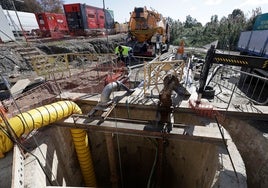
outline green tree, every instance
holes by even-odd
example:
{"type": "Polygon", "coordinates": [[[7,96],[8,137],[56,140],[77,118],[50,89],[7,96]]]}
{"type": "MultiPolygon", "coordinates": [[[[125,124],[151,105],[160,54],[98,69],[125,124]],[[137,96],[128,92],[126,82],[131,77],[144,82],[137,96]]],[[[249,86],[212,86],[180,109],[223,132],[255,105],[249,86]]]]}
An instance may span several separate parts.
{"type": "Polygon", "coordinates": [[[217,32],[219,40],[218,44],[218,48],[225,50],[228,50],[230,45],[229,40],[229,32],[230,28],[228,27],[230,27],[229,22],[227,17],[222,17],[219,23],[219,27],[217,32]]]}
{"type": "Polygon", "coordinates": [[[62,8],[64,1],[62,0],[40,0],[40,3],[42,8],[44,12],[48,12],[61,13],[63,12],[63,8],[62,8]]]}
{"type": "Polygon", "coordinates": [[[171,20],[170,24],[171,22],[170,37],[170,41],[174,44],[179,44],[180,38],[182,36],[183,30],[183,26],[182,22],[179,21],[181,20],[175,20],[175,21],[171,19],[171,20]]]}
{"type": "Polygon", "coordinates": [[[186,46],[190,45],[194,47],[201,47],[218,39],[218,48],[226,50],[235,50],[239,39],[240,33],[246,29],[251,30],[255,21],[257,15],[261,14],[261,9],[259,8],[254,9],[256,10],[252,10],[252,14],[249,19],[246,18],[244,12],[239,9],[234,9],[231,14],[223,17],[219,20],[218,15],[212,15],[210,21],[203,26],[197,20],[193,18],[189,15],[186,17],[186,21],[182,23],[182,22],[178,20],[174,21],[172,19],[171,32],[171,44],[178,45],[180,40],[184,38],[186,46]]]}
{"type": "Polygon", "coordinates": [[[205,26],[204,33],[202,34],[209,35],[213,35],[213,40],[212,38],[213,41],[215,37],[214,36],[218,35],[217,34],[217,31],[219,27],[218,15],[217,17],[217,15],[213,15],[212,17],[211,15],[211,21],[206,24],[205,26]]]}
{"type": "Polygon", "coordinates": [[[20,11],[30,12],[35,13],[41,12],[43,11],[40,3],[38,0],[25,0],[24,3],[25,4],[21,7],[20,11]]]}
{"type": "Polygon", "coordinates": [[[12,3],[12,1],[10,0],[2,0],[0,1],[0,5],[1,5],[3,9],[8,10],[13,10],[14,9],[12,3]]]}
{"type": "Polygon", "coordinates": [[[244,30],[252,30],[253,28],[253,26],[255,22],[257,16],[263,13],[262,12],[262,11],[260,7],[257,8],[252,10],[251,15],[249,19],[246,23],[244,30]]]}
{"type": "Polygon", "coordinates": [[[184,24],[185,29],[186,28],[190,28],[196,26],[200,25],[199,26],[201,25],[199,24],[203,25],[199,22],[196,22],[198,21],[194,18],[192,18],[189,14],[187,17],[186,15],[186,20],[184,24]]]}
{"type": "Polygon", "coordinates": [[[1,5],[3,9],[8,10],[14,10],[26,12],[33,12],[33,13],[37,12],[41,12],[42,10],[42,9],[38,0],[1,0],[0,5],[1,5]]]}
{"type": "Polygon", "coordinates": [[[239,9],[234,9],[232,13],[233,14],[228,15],[228,20],[229,38],[229,49],[231,50],[235,50],[236,47],[238,42],[241,31],[243,31],[244,27],[246,23],[246,19],[244,13],[239,9]]]}

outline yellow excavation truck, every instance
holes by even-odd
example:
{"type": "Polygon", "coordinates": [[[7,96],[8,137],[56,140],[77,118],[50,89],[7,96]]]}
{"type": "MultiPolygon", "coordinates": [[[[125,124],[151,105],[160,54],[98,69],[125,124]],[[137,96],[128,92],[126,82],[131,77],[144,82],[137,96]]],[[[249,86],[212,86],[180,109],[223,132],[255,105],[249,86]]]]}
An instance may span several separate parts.
{"type": "Polygon", "coordinates": [[[155,56],[156,54],[160,54],[166,51],[168,51],[170,38],[169,30],[169,26],[167,21],[161,14],[154,10],[149,10],[145,7],[135,7],[133,12],[131,14],[129,22],[128,31],[128,35],[126,45],[132,47],[134,55],[147,56],[155,56]]]}

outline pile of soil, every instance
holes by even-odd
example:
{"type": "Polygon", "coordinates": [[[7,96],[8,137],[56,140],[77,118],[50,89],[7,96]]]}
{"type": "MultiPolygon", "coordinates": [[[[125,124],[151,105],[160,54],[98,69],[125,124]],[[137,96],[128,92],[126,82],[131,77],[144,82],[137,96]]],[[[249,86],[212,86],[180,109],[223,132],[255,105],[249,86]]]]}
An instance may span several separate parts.
{"type": "Polygon", "coordinates": [[[106,53],[113,53],[116,46],[125,42],[126,34],[119,34],[117,35],[104,36],[99,38],[88,38],[84,37],[74,38],[69,38],[57,40],[49,40],[33,39],[27,43],[23,42],[13,42],[2,44],[0,46],[0,72],[5,76],[10,76],[18,71],[22,74],[33,70],[32,67],[31,62],[25,60],[16,50],[18,48],[25,48],[30,46],[38,49],[42,55],[49,54],[77,53],[81,52],[101,54],[106,53]]]}

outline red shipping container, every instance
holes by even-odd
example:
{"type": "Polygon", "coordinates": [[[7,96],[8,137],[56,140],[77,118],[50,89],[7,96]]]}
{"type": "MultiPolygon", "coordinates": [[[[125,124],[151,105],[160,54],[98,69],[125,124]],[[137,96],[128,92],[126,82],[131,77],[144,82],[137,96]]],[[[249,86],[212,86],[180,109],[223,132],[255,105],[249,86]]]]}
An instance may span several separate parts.
{"type": "Polygon", "coordinates": [[[64,9],[69,29],[69,30],[72,34],[79,35],[83,34],[85,35],[90,32],[94,30],[104,30],[105,28],[105,19],[104,12],[102,8],[95,7],[84,4],[77,3],[75,4],[64,4],[64,9]]]}
{"type": "Polygon", "coordinates": [[[59,38],[64,36],[64,34],[68,34],[69,32],[69,31],[65,15],[64,14],[52,13],[37,13],[35,14],[40,30],[42,38],[43,37],[48,37],[59,38]]]}

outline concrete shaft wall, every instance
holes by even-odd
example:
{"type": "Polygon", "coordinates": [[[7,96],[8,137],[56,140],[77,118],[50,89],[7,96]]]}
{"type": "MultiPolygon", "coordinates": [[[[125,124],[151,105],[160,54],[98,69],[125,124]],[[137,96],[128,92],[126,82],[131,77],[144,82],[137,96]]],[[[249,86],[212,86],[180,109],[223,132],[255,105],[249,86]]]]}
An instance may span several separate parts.
{"type": "MultiPolygon", "coordinates": [[[[211,186],[215,176],[216,171],[219,166],[218,153],[218,146],[206,143],[186,141],[187,142],[171,140],[160,146],[161,142],[151,138],[146,138],[137,136],[121,135],[114,135],[113,140],[113,144],[116,152],[115,155],[117,170],[117,180],[119,185],[123,183],[125,187],[146,187],[149,180],[151,171],[154,163],[156,152],[156,145],[158,149],[158,159],[155,167],[155,171],[150,181],[154,184],[160,185],[160,187],[176,187],[191,188],[193,187],[206,188],[211,186]],[[121,177],[120,170],[121,170],[123,177],[121,177]],[[160,149],[162,146],[163,150],[160,149]]],[[[108,154],[105,139],[104,133],[93,132],[89,132],[90,143],[98,185],[101,187],[111,187],[111,176],[109,166],[108,154]]]]}
{"type": "Polygon", "coordinates": [[[83,178],[81,174],[79,164],[77,160],[76,153],[74,148],[71,134],[69,128],[62,128],[53,126],[49,126],[39,129],[37,134],[34,137],[27,140],[27,147],[31,150],[33,154],[37,156],[39,160],[43,167],[43,170],[40,166],[36,158],[29,154],[25,160],[25,186],[30,188],[52,186],[83,186],[83,178]],[[38,145],[40,149],[36,148],[38,145]]]}

